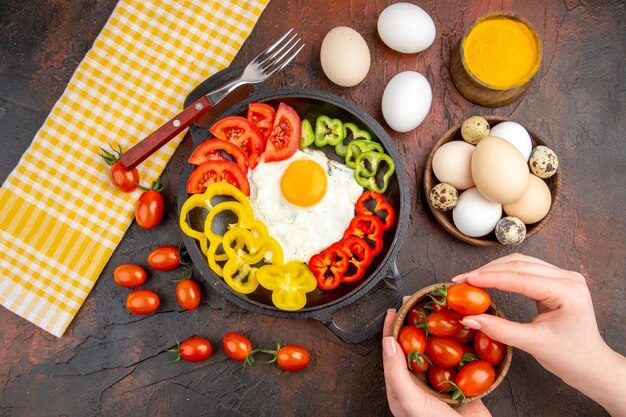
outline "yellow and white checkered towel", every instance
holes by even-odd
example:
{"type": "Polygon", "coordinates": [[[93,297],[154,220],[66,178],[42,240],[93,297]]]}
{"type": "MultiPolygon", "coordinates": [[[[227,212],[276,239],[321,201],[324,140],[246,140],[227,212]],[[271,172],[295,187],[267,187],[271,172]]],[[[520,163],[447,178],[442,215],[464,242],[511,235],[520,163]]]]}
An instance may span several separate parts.
{"type": "MultiPolygon", "coordinates": [[[[181,111],[185,97],[199,82],[229,65],[252,29],[269,0],[162,0],[154,1],[120,0],[108,21],[74,74],[69,84],[17,166],[0,189],[0,302],[7,308],[56,336],[61,336],[81,306],[134,217],[134,207],[140,191],[128,194],[118,191],[108,179],[108,169],[98,155],[101,147],[119,143],[126,150],[181,111]]],[[[149,184],[159,176],[181,139],[180,135],[138,167],[144,183],[149,184]]]]}

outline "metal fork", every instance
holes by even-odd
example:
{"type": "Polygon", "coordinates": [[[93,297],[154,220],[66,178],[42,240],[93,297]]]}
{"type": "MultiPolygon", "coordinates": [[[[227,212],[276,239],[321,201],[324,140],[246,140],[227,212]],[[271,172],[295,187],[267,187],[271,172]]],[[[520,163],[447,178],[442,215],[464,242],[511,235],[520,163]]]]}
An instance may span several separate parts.
{"type": "Polygon", "coordinates": [[[291,29],[251,61],[245,68],[241,76],[204,95],[187,107],[183,111],[120,156],[120,161],[128,169],[132,169],[159,149],[209,110],[227,95],[240,86],[247,84],[253,84],[262,82],[273,76],[291,62],[305,45],[300,43],[302,39],[296,34],[291,35],[291,29]]]}

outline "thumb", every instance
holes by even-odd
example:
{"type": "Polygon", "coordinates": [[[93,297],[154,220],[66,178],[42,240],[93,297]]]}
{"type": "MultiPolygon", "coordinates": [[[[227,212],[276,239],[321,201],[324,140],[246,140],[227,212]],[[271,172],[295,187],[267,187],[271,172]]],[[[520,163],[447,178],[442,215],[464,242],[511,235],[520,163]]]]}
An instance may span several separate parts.
{"type": "Polygon", "coordinates": [[[481,315],[466,316],[461,320],[461,324],[473,329],[480,330],[492,339],[517,348],[527,351],[527,345],[536,338],[530,324],[523,324],[507,320],[497,316],[486,314],[479,314],[481,315]]]}

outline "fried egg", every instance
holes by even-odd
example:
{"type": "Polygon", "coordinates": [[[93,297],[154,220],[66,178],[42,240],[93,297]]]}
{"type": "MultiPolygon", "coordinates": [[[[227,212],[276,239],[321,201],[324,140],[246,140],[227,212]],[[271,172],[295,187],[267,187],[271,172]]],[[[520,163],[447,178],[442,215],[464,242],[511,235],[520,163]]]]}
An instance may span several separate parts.
{"type": "Polygon", "coordinates": [[[269,234],[279,242],[283,250],[285,263],[295,259],[307,263],[311,256],[325,249],[332,244],[340,240],[353,217],[355,203],[364,190],[355,180],[353,171],[345,165],[328,159],[321,151],[308,150],[298,151],[286,160],[266,163],[262,159],[255,169],[249,172],[249,180],[251,188],[250,200],[255,217],[267,226],[269,234]]]}

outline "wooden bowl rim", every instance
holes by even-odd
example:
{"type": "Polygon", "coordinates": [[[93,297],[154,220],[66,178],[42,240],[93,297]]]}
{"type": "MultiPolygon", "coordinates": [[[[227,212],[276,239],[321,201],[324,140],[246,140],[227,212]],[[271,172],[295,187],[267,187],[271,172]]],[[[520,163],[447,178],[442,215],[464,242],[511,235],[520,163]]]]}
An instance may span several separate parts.
{"type": "MultiPolygon", "coordinates": [[[[465,235],[458,230],[451,219],[451,210],[444,211],[439,210],[432,206],[429,196],[431,190],[438,182],[432,171],[432,162],[434,154],[443,144],[457,139],[463,141],[459,133],[462,125],[462,121],[448,130],[435,144],[432,148],[426,163],[423,178],[424,189],[428,205],[432,213],[438,222],[451,234],[461,240],[467,243],[482,247],[503,247],[505,246],[496,239],[493,231],[489,234],[482,237],[476,238],[465,235]]],[[[547,184],[551,193],[552,202],[549,210],[545,217],[537,223],[526,225],[526,234],[525,241],[537,233],[547,222],[553,214],[558,206],[561,192],[561,167],[560,165],[555,174],[551,178],[543,179],[547,184]]],[[[491,115],[489,116],[483,116],[488,122],[491,128],[497,124],[507,121],[512,121],[509,117],[491,115]]],[[[544,140],[532,130],[524,126],[530,135],[533,143],[533,147],[541,145],[548,146],[544,140]]]]}
{"type": "MultiPolygon", "coordinates": [[[[406,300],[398,311],[394,322],[393,331],[393,337],[397,340],[400,329],[404,326],[405,318],[412,307],[420,302],[425,296],[438,287],[444,286],[449,287],[456,284],[452,283],[436,283],[423,288],[413,294],[406,300]]],[[[494,382],[490,388],[479,395],[468,397],[464,403],[466,403],[480,399],[486,396],[498,387],[498,386],[504,379],[510,367],[512,361],[513,349],[510,345],[506,345],[505,355],[501,363],[495,367],[496,375],[494,382]]],[[[438,392],[431,387],[425,382],[425,373],[419,373],[411,372],[411,376],[416,385],[438,399],[448,404],[457,404],[457,400],[452,400],[451,395],[438,392]],[[420,377],[424,378],[423,381],[420,377]]],[[[506,318],[502,311],[492,302],[489,310],[493,315],[497,309],[499,317],[506,318]]]]}

